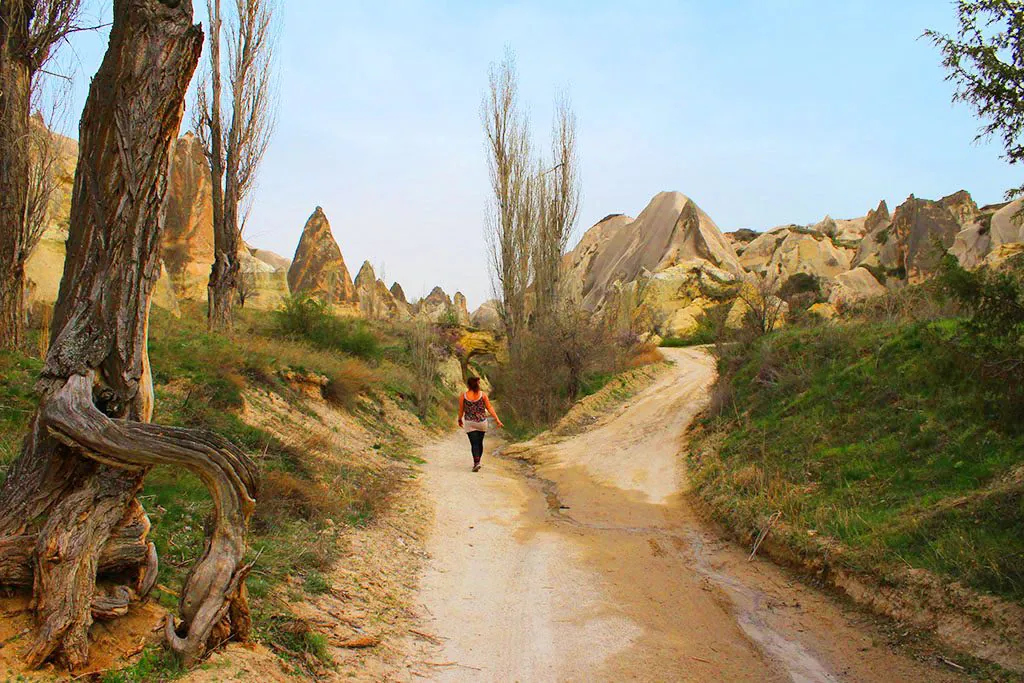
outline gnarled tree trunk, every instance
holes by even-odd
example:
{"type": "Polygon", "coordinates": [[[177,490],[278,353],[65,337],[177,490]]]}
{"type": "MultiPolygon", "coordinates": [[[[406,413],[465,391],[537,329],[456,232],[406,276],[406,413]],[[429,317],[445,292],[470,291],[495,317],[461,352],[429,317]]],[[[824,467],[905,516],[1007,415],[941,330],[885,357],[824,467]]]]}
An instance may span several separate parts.
{"type": "Polygon", "coordinates": [[[94,618],[111,618],[125,613],[130,602],[146,594],[156,578],[155,548],[145,539],[150,525],[136,496],[150,467],[162,464],[188,468],[201,478],[215,499],[215,523],[205,551],[189,575],[182,593],[180,626],[169,620],[166,633],[171,647],[189,662],[204,653],[209,643],[246,635],[249,626],[244,585],[245,532],[256,489],[256,470],[244,454],[214,434],[149,425],[154,403],[147,349],[148,314],[153,287],[160,273],[159,250],[171,144],[181,123],[184,97],[201,52],[202,31],[193,24],[190,0],[116,0],[108,52],[91,85],[80,128],[80,152],[73,193],[65,269],[53,318],[51,342],[39,387],[43,396],[20,455],[0,492],[0,583],[22,585],[31,581],[39,628],[27,656],[34,666],[56,657],[75,669],[88,659],[88,629],[94,618]],[[132,579],[127,586],[109,581],[104,572],[132,579]]]}
{"type": "Polygon", "coordinates": [[[24,267],[26,258],[22,225],[25,219],[29,180],[29,106],[31,83],[29,31],[32,4],[27,0],[3,0],[0,4],[0,348],[18,348],[22,343],[24,331],[24,267]]]}

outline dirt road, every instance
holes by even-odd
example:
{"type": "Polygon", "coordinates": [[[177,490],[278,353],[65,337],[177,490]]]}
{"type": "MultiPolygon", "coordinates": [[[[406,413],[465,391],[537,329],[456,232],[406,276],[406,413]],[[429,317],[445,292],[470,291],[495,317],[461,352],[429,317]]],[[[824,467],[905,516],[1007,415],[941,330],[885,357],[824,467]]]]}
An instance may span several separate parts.
{"type": "Polygon", "coordinates": [[[675,365],[649,388],[578,436],[558,439],[548,437],[515,449],[532,463],[487,452],[483,471],[473,475],[466,436],[460,432],[424,451],[426,489],[436,503],[436,523],[427,547],[432,557],[421,583],[422,631],[433,639],[409,663],[414,676],[447,681],[577,681],[666,680],[835,681],[953,680],[950,673],[892,652],[865,621],[766,561],[746,562],[746,551],[722,541],[697,520],[682,493],[686,485],[682,436],[687,425],[702,406],[714,374],[711,360],[700,350],[670,350],[675,365]]]}

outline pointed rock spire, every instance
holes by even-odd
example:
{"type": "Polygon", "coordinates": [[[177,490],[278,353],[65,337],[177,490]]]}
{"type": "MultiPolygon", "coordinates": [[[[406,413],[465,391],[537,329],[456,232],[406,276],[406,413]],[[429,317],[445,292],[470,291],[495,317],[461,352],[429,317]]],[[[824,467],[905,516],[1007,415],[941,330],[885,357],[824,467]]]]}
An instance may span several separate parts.
{"type": "Polygon", "coordinates": [[[319,205],[306,223],[287,276],[290,291],[294,294],[309,292],[332,304],[356,303],[355,288],[339,247],[332,233],[329,221],[319,205]]]}

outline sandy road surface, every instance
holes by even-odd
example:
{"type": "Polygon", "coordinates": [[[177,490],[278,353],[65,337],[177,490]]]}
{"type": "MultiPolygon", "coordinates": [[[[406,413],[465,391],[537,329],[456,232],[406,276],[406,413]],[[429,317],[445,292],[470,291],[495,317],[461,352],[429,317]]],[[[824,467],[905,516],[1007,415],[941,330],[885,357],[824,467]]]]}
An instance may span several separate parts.
{"type": "Polygon", "coordinates": [[[436,521],[427,547],[433,557],[424,575],[420,597],[424,619],[421,629],[439,642],[420,651],[408,668],[416,678],[461,681],[712,681],[844,681],[949,680],[951,674],[892,652],[866,623],[767,562],[747,563],[744,551],[720,540],[695,518],[684,497],[683,431],[705,400],[713,375],[711,359],[698,350],[670,350],[675,366],[648,389],[580,435],[563,439],[543,439],[516,449],[534,464],[492,454],[490,442],[483,471],[473,475],[466,436],[458,433],[425,449],[425,484],[436,505],[436,521]]]}

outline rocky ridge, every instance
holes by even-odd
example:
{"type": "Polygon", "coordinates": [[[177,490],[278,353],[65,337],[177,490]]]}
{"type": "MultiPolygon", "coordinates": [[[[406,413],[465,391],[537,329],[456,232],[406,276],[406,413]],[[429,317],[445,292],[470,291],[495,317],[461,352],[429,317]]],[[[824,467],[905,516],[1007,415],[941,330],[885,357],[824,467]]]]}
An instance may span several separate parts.
{"type": "MultiPolygon", "coordinates": [[[[658,193],[636,219],[618,213],[606,217],[589,229],[562,261],[571,293],[586,310],[618,314],[626,310],[646,328],[661,335],[685,335],[695,329],[701,316],[710,308],[729,303],[728,290],[754,273],[771,279],[784,290],[812,283],[825,303],[817,304],[814,311],[828,317],[844,305],[924,280],[933,274],[942,253],[953,253],[966,268],[998,264],[1024,251],[1024,222],[1014,220],[1024,201],[978,207],[968,192],[963,190],[934,201],[911,196],[890,213],[885,200],[861,217],[837,219],[827,216],[814,225],[782,225],[762,233],[747,228],[723,235],[710,217],[689,198],[677,192],[658,193]]],[[[493,316],[493,305],[474,314],[482,321],[493,316]]],[[[735,303],[729,319],[739,318],[735,303]]]]}

